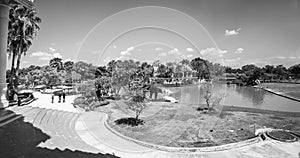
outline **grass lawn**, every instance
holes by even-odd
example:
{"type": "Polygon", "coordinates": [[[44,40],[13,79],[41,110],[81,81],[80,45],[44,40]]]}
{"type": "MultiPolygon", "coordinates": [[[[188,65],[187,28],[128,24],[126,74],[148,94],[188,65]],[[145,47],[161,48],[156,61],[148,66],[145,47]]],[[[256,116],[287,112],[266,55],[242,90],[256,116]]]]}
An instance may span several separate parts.
{"type": "Polygon", "coordinates": [[[254,134],[255,128],[268,127],[277,128],[281,128],[288,124],[292,125],[284,128],[290,128],[296,131],[300,131],[300,114],[292,115],[287,115],[287,113],[275,112],[269,111],[259,112],[259,110],[255,110],[230,108],[223,108],[223,111],[218,110],[207,113],[200,112],[195,109],[199,106],[193,105],[176,104],[163,102],[153,102],[148,104],[148,107],[140,118],[145,121],[144,125],[141,125],[133,127],[125,125],[116,125],[114,121],[120,118],[129,117],[134,117],[134,113],[127,110],[125,104],[120,101],[116,104],[111,104],[106,107],[101,107],[96,110],[108,112],[110,115],[108,122],[109,126],[126,136],[142,141],[160,145],[179,147],[199,147],[219,145],[242,141],[255,136],[254,134]]]}
{"type": "Polygon", "coordinates": [[[266,87],[270,89],[271,89],[276,92],[280,92],[293,97],[300,99],[300,84],[281,83],[262,83],[261,86],[266,87]]]}

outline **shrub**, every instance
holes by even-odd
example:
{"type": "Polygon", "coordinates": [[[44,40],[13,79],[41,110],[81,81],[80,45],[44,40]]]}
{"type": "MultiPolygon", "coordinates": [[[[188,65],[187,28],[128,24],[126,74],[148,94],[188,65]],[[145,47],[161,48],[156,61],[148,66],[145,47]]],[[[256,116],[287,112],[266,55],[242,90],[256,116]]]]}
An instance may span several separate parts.
{"type": "Polygon", "coordinates": [[[140,119],[132,118],[134,117],[130,117],[128,118],[124,118],[118,119],[114,121],[117,125],[122,125],[122,124],[126,125],[133,126],[143,125],[144,123],[144,121],[140,119]]]}

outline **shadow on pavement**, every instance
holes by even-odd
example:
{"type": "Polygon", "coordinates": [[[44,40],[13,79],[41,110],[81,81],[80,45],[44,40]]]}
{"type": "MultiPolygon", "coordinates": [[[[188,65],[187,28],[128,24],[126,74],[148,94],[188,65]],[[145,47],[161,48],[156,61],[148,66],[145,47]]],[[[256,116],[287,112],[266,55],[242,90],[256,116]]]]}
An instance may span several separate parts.
{"type": "MultiPolygon", "coordinates": [[[[67,149],[62,151],[58,149],[50,150],[52,149],[42,148],[38,147],[38,144],[44,142],[48,139],[50,139],[50,136],[44,133],[39,129],[35,127],[30,123],[24,122],[24,118],[20,116],[20,118],[10,123],[0,127],[0,157],[3,158],[42,158],[40,157],[47,158],[105,158],[115,158],[117,157],[109,154],[105,154],[97,153],[99,154],[90,153],[79,151],[72,151],[67,149]]],[[[1,111],[10,114],[14,112],[9,110],[1,109],[1,111]]]]}

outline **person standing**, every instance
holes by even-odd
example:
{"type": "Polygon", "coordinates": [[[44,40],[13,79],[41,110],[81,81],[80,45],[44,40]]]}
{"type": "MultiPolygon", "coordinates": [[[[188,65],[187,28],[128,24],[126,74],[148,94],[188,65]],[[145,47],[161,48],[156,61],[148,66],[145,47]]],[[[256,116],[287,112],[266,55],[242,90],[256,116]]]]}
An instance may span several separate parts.
{"type": "Polygon", "coordinates": [[[66,94],[64,89],[63,91],[63,95],[62,93],[63,97],[63,102],[65,102],[65,100],[66,94]]]}
{"type": "Polygon", "coordinates": [[[51,96],[52,102],[50,103],[54,103],[54,93],[52,92],[51,96]]]}
{"type": "Polygon", "coordinates": [[[58,103],[62,102],[61,101],[62,92],[58,92],[58,95],[59,99],[58,103]]]}

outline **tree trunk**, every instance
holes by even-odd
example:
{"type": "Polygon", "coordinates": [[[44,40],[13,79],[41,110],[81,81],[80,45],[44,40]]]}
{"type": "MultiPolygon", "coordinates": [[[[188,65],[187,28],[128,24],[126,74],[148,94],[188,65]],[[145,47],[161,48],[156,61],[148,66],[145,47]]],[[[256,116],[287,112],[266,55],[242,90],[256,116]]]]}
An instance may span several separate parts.
{"type": "Polygon", "coordinates": [[[17,54],[13,53],[12,60],[11,68],[10,77],[10,83],[12,83],[14,71],[14,68],[16,55],[17,54]]]}
{"type": "Polygon", "coordinates": [[[15,85],[14,85],[16,89],[18,86],[19,72],[20,65],[22,53],[20,53],[19,55],[18,53],[17,59],[17,63],[15,71],[15,83],[14,81],[15,85]]]}

